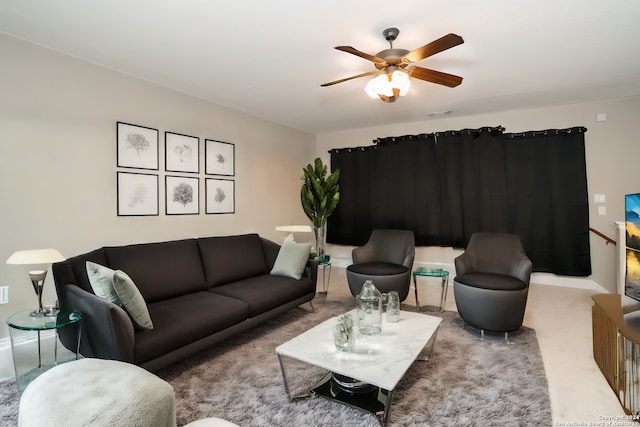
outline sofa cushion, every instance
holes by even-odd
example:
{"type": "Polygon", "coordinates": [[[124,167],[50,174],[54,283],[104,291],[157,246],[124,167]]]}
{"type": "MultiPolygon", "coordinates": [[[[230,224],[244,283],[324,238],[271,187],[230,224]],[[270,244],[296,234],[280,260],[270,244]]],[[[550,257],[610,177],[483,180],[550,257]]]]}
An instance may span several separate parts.
{"type": "Polygon", "coordinates": [[[384,276],[401,274],[405,273],[409,270],[406,266],[391,263],[381,262],[370,262],[368,263],[353,264],[347,267],[347,270],[355,273],[367,275],[384,276]]]}
{"type": "Polygon", "coordinates": [[[154,321],[154,329],[150,331],[144,331],[136,333],[134,360],[137,364],[153,359],[241,322],[248,317],[248,304],[239,300],[208,292],[196,292],[189,294],[148,304],[149,311],[154,321]]]}
{"type": "Polygon", "coordinates": [[[201,238],[197,240],[200,249],[206,282],[210,288],[244,279],[269,273],[262,248],[260,237],[256,234],[248,234],[244,235],[201,238]]]}
{"type": "Polygon", "coordinates": [[[155,243],[139,244],[117,247],[107,247],[105,250],[108,262],[107,266],[115,270],[121,270],[127,273],[137,286],[147,303],[166,299],[194,292],[206,290],[205,282],[198,248],[195,239],[181,240],[155,243]]]}
{"type": "Polygon", "coordinates": [[[301,278],[308,261],[311,247],[311,243],[297,243],[293,241],[285,242],[281,247],[270,274],[275,275],[279,275],[293,278],[297,280],[301,278]]]}
{"type": "Polygon", "coordinates": [[[134,283],[128,275],[120,270],[116,270],[113,276],[113,286],[118,298],[136,326],[141,329],[148,330],[153,329],[153,324],[145,301],[134,283]]]}
{"type": "Polygon", "coordinates": [[[209,292],[227,296],[244,301],[249,305],[249,316],[253,317],[301,297],[315,292],[315,287],[313,282],[307,277],[297,280],[287,277],[267,274],[246,279],[229,284],[213,287],[209,292]]]}
{"type": "Polygon", "coordinates": [[[511,276],[494,273],[487,273],[477,272],[456,276],[454,280],[459,283],[470,286],[482,289],[513,291],[522,290],[526,288],[527,286],[524,282],[517,278],[511,276]]]}

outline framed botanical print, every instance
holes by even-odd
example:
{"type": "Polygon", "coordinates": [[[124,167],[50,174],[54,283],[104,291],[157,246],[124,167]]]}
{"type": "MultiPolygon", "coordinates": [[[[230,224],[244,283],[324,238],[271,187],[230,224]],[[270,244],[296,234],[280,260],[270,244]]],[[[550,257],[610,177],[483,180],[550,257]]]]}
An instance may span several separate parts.
{"type": "Polygon", "coordinates": [[[152,174],[117,172],[117,216],[155,216],[159,215],[158,195],[158,175],[152,174]]]}
{"type": "Polygon", "coordinates": [[[166,190],[166,215],[199,214],[199,178],[191,177],[166,176],[165,188],[166,190]]]}
{"type": "Polygon", "coordinates": [[[235,181],[227,179],[220,179],[206,178],[205,181],[206,207],[206,214],[222,214],[235,213],[235,181]]]}
{"type": "Polygon", "coordinates": [[[199,138],[170,132],[165,132],[165,171],[176,172],[199,173],[199,138]]]}
{"type": "Polygon", "coordinates": [[[117,167],[158,170],[159,157],[158,152],[158,144],[159,134],[157,129],[136,125],[121,122],[117,122],[117,167]]]}
{"type": "Polygon", "coordinates": [[[213,140],[205,139],[205,173],[211,175],[218,175],[235,176],[235,144],[213,140]]]}

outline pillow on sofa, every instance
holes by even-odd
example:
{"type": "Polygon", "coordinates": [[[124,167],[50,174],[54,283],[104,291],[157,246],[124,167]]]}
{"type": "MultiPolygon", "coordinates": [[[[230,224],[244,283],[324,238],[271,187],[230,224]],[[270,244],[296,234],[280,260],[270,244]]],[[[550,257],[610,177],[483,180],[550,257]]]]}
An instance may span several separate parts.
{"type": "Polygon", "coordinates": [[[95,295],[119,306],[123,306],[115,291],[113,285],[113,278],[115,271],[109,268],[93,262],[87,261],[86,264],[86,269],[90,284],[95,294],[95,295]]]}
{"type": "Polygon", "coordinates": [[[87,261],[86,266],[88,277],[95,294],[99,297],[107,300],[126,310],[133,322],[138,328],[149,330],[153,329],[153,325],[144,299],[130,277],[125,273],[120,270],[115,271],[109,268],[93,262],[87,261]]]}
{"type": "Polygon", "coordinates": [[[271,274],[289,277],[293,278],[297,280],[301,279],[304,270],[308,261],[311,247],[311,243],[298,243],[287,241],[281,246],[274,264],[271,274]]]}
{"type": "Polygon", "coordinates": [[[133,321],[139,328],[147,330],[153,329],[153,325],[145,300],[131,278],[127,274],[120,270],[116,270],[113,276],[113,287],[123,306],[133,321]]]}

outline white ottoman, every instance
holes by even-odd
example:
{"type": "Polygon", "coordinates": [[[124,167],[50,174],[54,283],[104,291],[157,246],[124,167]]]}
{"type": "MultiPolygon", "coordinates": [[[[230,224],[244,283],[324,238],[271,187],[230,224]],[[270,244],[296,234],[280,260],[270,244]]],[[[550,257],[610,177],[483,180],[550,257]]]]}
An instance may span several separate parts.
{"type": "Polygon", "coordinates": [[[235,424],[225,420],[218,418],[206,418],[197,420],[187,424],[183,427],[240,427],[235,424]]]}
{"type": "Polygon", "coordinates": [[[101,426],[176,427],[176,415],[174,391],[170,384],[136,365],[116,361],[97,359],[81,359],[59,365],[42,374],[27,386],[20,399],[18,426],[22,427],[41,426],[63,427],[74,426],[101,426]]]}

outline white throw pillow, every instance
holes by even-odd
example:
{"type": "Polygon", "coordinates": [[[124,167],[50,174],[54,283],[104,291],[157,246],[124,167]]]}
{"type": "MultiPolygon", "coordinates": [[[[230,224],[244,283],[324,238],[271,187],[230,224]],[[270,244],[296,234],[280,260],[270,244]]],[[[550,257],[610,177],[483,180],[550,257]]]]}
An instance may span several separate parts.
{"type": "Polygon", "coordinates": [[[153,329],[153,325],[145,300],[131,278],[127,274],[120,270],[116,270],[113,276],[113,283],[115,291],[132,320],[139,328],[147,330],[153,329]]]}
{"type": "Polygon", "coordinates": [[[297,280],[301,278],[309,257],[311,247],[311,243],[305,243],[285,242],[280,249],[271,272],[272,275],[278,275],[293,278],[297,280]]]}
{"type": "Polygon", "coordinates": [[[93,262],[87,261],[86,264],[86,268],[90,284],[96,296],[104,299],[119,306],[123,306],[114,289],[113,280],[114,270],[93,262]]]}

